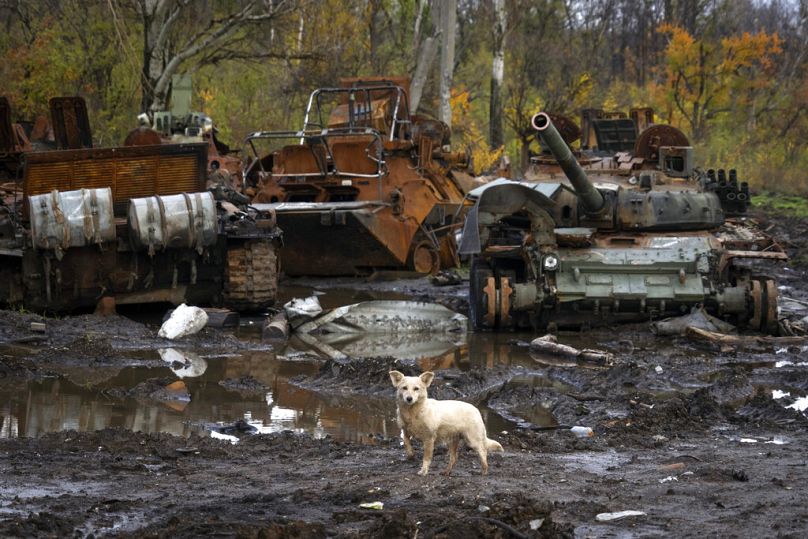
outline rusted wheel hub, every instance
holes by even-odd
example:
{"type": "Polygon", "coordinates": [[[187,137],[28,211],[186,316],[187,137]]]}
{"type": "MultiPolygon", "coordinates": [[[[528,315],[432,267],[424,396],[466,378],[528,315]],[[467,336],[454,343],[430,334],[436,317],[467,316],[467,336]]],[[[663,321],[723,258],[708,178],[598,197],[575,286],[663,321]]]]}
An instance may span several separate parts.
{"type": "Polygon", "coordinates": [[[416,272],[424,274],[436,274],[440,267],[440,255],[436,248],[428,241],[425,240],[418,243],[414,248],[412,254],[412,269],[416,272]]]}

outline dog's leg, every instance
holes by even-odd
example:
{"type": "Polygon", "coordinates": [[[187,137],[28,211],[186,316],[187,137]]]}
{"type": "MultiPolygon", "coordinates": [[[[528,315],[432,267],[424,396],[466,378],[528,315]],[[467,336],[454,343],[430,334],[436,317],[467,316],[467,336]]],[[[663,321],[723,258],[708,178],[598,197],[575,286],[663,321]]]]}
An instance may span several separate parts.
{"type": "Polygon", "coordinates": [[[403,442],[406,454],[408,460],[412,460],[414,457],[414,451],[411,444],[410,438],[411,436],[409,432],[406,428],[402,428],[403,436],[403,442]]]}
{"type": "Polygon", "coordinates": [[[482,475],[487,475],[488,471],[487,454],[487,449],[485,444],[479,444],[475,449],[478,454],[480,461],[481,471],[482,475]]]}
{"type": "Polygon", "coordinates": [[[424,476],[428,474],[429,469],[432,460],[435,440],[434,436],[423,440],[424,450],[422,465],[421,469],[419,470],[418,475],[424,476]]]}
{"type": "Polygon", "coordinates": [[[447,476],[450,475],[453,468],[457,461],[458,457],[458,452],[460,440],[460,436],[454,436],[448,440],[449,457],[449,461],[448,465],[446,469],[442,474],[447,476]]]}

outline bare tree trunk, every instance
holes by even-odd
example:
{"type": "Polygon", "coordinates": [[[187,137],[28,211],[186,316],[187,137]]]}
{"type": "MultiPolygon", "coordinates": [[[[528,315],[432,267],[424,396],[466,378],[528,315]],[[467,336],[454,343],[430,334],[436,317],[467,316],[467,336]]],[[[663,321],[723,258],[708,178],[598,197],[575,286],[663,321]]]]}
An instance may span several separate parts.
{"type": "Polygon", "coordinates": [[[494,0],[495,20],[493,26],[493,53],[491,87],[489,107],[489,140],[492,150],[501,147],[504,141],[503,128],[503,122],[502,97],[501,93],[504,74],[504,62],[505,50],[504,46],[506,26],[506,9],[504,0],[494,0]]]}
{"type": "Polygon", "coordinates": [[[521,145],[520,158],[520,174],[524,175],[528,168],[530,163],[530,154],[529,147],[531,142],[529,138],[524,136],[520,136],[521,145]]]}
{"type": "Polygon", "coordinates": [[[424,12],[429,0],[419,0],[417,17],[415,23],[414,31],[413,50],[416,57],[416,62],[410,86],[410,112],[413,114],[417,113],[426,83],[437,53],[438,39],[440,32],[439,26],[436,20],[436,12],[439,8],[436,2],[432,10],[432,28],[431,35],[422,40],[418,37],[422,34],[421,28],[424,12]]]}
{"type": "Polygon", "coordinates": [[[450,100],[453,77],[455,45],[457,6],[457,0],[443,0],[439,2],[440,8],[441,48],[440,65],[440,98],[439,119],[451,127],[452,121],[452,116],[450,100]]]}
{"type": "Polygon", "coordinates": [[[279,0],[259,8],[252,2],[248,3],[238,11],[234,10],[224,16],[214,17],[212,12],[200,11],[207,10],[207,4],[168,0],[130,0],[143,23],[143,66],[141,74],[142,96],[141,107],[143,112],[165,110],[170,82],[174,74],[178,73],[183,62],[198,55],[204,55],[203,63],[216,63],[235,53],[226,50],[226,45],[232,42],[237,29],[266,22],[271,22],[282,14],[293,10],[294,0],[279,0]],[[175,23],[190,16],[209,21],[194,33],[178,35],[175,23]],[[216,51],[223,51],[219,56],[216,51]]]}
{"type": "Polygon", "coordinates": [[[421,45],[418,59],[410,87],[410,111],[413,115],[417,112],[429,72],[434,62],[438,47],[437,37],[431,36],[424,39],[421,45]]]}

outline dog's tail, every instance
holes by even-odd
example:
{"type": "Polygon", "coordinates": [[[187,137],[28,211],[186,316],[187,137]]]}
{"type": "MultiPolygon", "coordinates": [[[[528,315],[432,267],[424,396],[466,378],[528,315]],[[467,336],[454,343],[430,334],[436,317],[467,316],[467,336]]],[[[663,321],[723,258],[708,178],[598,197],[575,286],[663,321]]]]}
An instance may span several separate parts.
{"type": "Polygon", "coordinates": [[[504,450],[500,443],[494,440],[486,438],[486,445],[487,451],[492,452],[498,451],[500,452],[504,452],[504,450]]]}

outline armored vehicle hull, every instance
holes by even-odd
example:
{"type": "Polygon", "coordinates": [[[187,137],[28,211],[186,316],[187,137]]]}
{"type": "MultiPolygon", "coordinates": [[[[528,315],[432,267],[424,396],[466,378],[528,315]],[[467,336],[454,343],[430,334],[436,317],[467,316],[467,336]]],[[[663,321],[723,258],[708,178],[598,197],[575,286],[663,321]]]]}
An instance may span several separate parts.
{"type": "Polygon", "coordinates": [[[471,193],[477,200],[466,221],[461,252],[471,255],[470,299],[471,319],[475,329],[534,327],[577,327],[643,320],[687,313],[698,304],[714,315],[768,332],[777,331],[777,288],[774,281],[737,262],[742,259],[784,260],[786,255],[764,234],[726,218],[727,202],[714,188],[707,173],[692,171],[692,176],[674,179],[658,170],[650,177],[648,167],[628,168],[624,175],[599,169],[594,184],[544,113],[534,118],[534,125],[570,183],[549,172],[542,182],[496,182],[471,193]]]}
{"type": "Polygon", "coordinates": [[[439,122],[413,117],[409,115],[405,81],[347,81],[344,87],[318,89],[310,97],[303,131],[296,132],[259,132],[251,134],[246,141],[256,155],[246,173],[247,190],[253,192],[253,206],[274,210],[289,242],[296,248],[283,253],[282,268],[289,275],[347,275],[364,274],[377,270],[411,270],[426,274],[457,263],[454,233],[460,225],[454,222],[464,208],[464,191],[451,175],[451,170],[462,165],[464,156],[442,151],[448,140],[448,129],[439,122]],[[258,146],[276,143],[269,152],[262,152],[258,146]],[[326,102],[333,104],[329,112],[326,102]]]}
{"type": "Polygon", "coordinates": [[[113,298],[116,303],[188,302],[201,305],[222,305],[238,309],[261,309],[274,303],[277,288],[278,257],[281,235],[272,211],[261,211],[218,198],[207,189],[207,143],[101,148],[86,147],[88,138],[68,133],[64,140],[79,140],[81,148],[34,152],[21,130],[10,130],[16,133],[12,152],[6,154],[2,172],[4,194],[0,208],[0,303],[39,310],[66,311],[94,306],[103,298],[113,298]]]}

